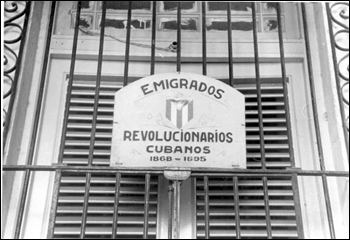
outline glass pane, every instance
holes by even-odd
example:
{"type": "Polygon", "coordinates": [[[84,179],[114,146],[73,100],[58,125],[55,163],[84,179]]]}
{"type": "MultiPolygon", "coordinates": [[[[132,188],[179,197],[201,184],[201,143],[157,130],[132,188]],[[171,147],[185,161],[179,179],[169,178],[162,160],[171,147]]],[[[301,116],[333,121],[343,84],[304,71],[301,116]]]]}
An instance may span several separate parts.
{"type": "MultiPolygon", "coordinates": [[[[175,18],[160,18],[159,21],[159,30],[176,30],[177,28],[177,19],[175,18]]],[[[181,30],[183,30],[194,31],[198,29],[198,18],[193,18],[189,17],[191,18],[182,18],[181,23],[181,30]]]]}
{"type": "MultiPolygon", "coordinates": [[[[93,25],[93,18],[94,20],[93,14],[82,14],[80,15],[79,26],[88,29],[92,29],[93,25]]],[[[76,14],[77,13],[73,13],[72,15],[71,28],[75,29],[74,28],[75,26],[76,14]]]]}
{"type": "MultiPolygon", "coordinates": [[[[207,18],[206,25],[208,31],[226,31],[228,28],[227,18],[223,17],[210,17],[212,18],[207,18]]],[[[243,31],[251,31],[253,30],[253,26],[252,19],[250,18],[235,18],[233,19],[232,20],[232,30],[243,31]]],[[[260,27],[259,18],[257,21],[258,31],[260,31],[260,27]]]]}
{"type": "MultiPolygon", "coordinates": [[[[278,30],[277,18],[275,17],[264,17],[263,20],[263,26],[264,32],[277,32],[278,30]]],[[[284,31],[284,19],[282,16],[282,23],[281,21],[282,27],[282,31],[284,31]]]]}
{"type": "MultiPolygon", "coordinates": [[[[84,10],[94,10],[95,5],[95,1],[81,1],[81,9],[84,10]]],[[[74,1],[74,4],[73,9],[77,9],[77,1],[74,1]]]]}
{"type": "MultiPolygon", "coordinates": [[[[271,14],[276,14],[277,10],[276,11],[277,7],[277,3],[272,3],[274,2],[269,3],[265,2],[266,3],[262,3],[262,9],[263,11],[261,12],[271,14]]],[[[281,12],[283,12],[283,4],[279,5],[281,6],[281,12]]]]}
{"type": "MultiPolygon", "coordinates": [[[[231,10],[238,13],[251,13],[252,9],[251,7],[252,3],[250,2],[231,2],[231,10]]],[[[209,12],[222,12],[227,11],[227,6],[228,6],[227,2],[220,2],[214,1],[216,2],[208,2],[208,8],[207,8],[209,12]]]]}
{"type": "MultiPolygon", "coordinates": [[[[106,9],[109,10],[128,10],[129,2],[127,1],[106,1],[106,9]]],[[[149,1],[132,1],[132,10],[145,10],[150,11],[151,9],[151,2],[149,1]]],[[[100,3],[100,7],[101,9],[101,5],[100,3]]]]}
{"type": "MultiPolygon", "coordinates": [[[[161,13],[165,13],[163,12],[170,13],[176,13],[177,11],[178,2],[164,1],[160,1],[160,5],[159,9],[161,13]]],[[[189,13],[198,12],[198,9],[197,2],[193,1],[189,1],[187,2],[181,2],[181,12],[184,13],[189,13]]]]}
{"type": "MultiPolygon", "coordinates": [[[[107,15],[106,18],[105,26],[108,27],[110,27],[118,29],[126,29],[127,27],[127,16],[119,16],[107,15]]],[[[151,19],[148,17],[141,17],[143,16],[137,17],[135,15],[135,18],[131,19],[131,29],[150,29],[151,27],[151,19]]],[[[99,29],[101,20],[101,15],[99,15],[99,25],[97,26],[99,29]]]]}

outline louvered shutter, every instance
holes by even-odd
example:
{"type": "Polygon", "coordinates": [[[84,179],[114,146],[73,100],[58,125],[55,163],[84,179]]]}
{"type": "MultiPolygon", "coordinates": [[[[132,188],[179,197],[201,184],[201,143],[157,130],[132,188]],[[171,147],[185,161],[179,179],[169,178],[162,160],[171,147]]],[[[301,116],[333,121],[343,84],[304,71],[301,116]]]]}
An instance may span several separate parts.
{"type": "MultiPolygon", "coordinates": [[[[69,110],[68,130],[66,136],[63,163],[70,165],[87,165],[88,153],[90,140],[95,87],[95,77],[75,75],[69,110]]],[[[278,83],[278,79],[270,80],[262,85],[262,91],[266,160],[268,169],[284,169],[290,166],[288,143],[282,85],[278,83]]],[[[79,238],[80,232],[86,181],[85,174],[69,173],[64,173],[61,180],[54,232],[54,238],[79,238]]],[[[92,174],[87,223],[86,238],[111,238],[115,190],[115,175],[92,174]]],[[[122,175],[118,216],[117,238],[142,238],[144,214],[143,209],[144,204],[145,184],[144,175],[122,175]]],[[[240,224],[242,238],[267,238],[263,183],[261,177],[238,177],[240,224]]],[[[235,237],[235,216],[234,193],[232,177],[209,177],[210,238],[230,238],[235,237]]],[[[268,177],[267,181],[268,187],[272,236],[278,238],[297,238],[296,222],[291,177],[268,177]]],[[[97,128],[93,164],[97,166],[105,166],[109,165],[113,115],[114,93],[121,88],[116,77],[104,77],[102,81],[98,112],[97,128]]],[[[247,166],[251,169],[261,169],[257,104],[255,84],[251,81],[246,80],[235,87],[246,96],[247,166]]],[[[158,182],[157,176],[151,176],[151,183],[149,222],[149,238],[156,238],[158,182]]],[[[204,195],[203,178],[196,178],[196,186],[197,238],[204,238],[204,195]]]]}
{"type": "MultiPolygon", "coordinates": [[[[75,75],[73,83],[72,94],[70,101],[67,133],[65,139],[63,162],[68,165],[87,165],[91,133],[96,77],[75,75]]],[[[54,238],[79,238],[81,229],[83,208],[86,180],[85,174],[71,173],[63,173],[60,186],[54,231],[54,238]]],[[[100,174],[92,174],[89,198],[86,233],[85,238],[111,238],[112,231],[116,176],[112,175],[100,174]]],[[[121,174],[117,232],[117,238],[143,238],[144,214],[145,175],[133,175],[121,174]]],[[[121,87],[122,80],[117,77],[102,77],[98,107],[97,126],[93,160],[93,166],[108,166],[110,158],[114,101],[114,95],[121,87]]],[[[158,176],[151,176],[148,238],[156,238],[158,176]]],[[[130,77],[130,81],[136,80],[130,77]]]]}
{"type": "MultiPolygon", "coordinates": [[[[262,98],[263,120],[267,169],[284,169],[291,166],[288,143],[283,91],[281,80],[275,79],[264,79],[262,86],[262,98]]],[[[262,177],[238,177],[238,189],[239,205],[239,212],[241,236],[243,238],[256,239],[267,238],[267,229],[264,196],[263,182],[262,177]]],[[[210,238],[232,239],[236,236],[235,215],[234,186],[232,177],[209,177],[209,216],[210,238]]],[[[268,177],[267,181],[272,237],[277,238],[298,238],[296,219],[296,215],[294,207],[292,183],[291,177],[268,177]]],[[[260,144],[256,86],[253,80],[235,80],[238,84],[234,87],[246,96],[246,121],[247,165],[248,169],[261,169],[261,163],[260,144]]],[[[198,177],[196,181],[197,238],[205,238],[204,179],[198,177]]]]}

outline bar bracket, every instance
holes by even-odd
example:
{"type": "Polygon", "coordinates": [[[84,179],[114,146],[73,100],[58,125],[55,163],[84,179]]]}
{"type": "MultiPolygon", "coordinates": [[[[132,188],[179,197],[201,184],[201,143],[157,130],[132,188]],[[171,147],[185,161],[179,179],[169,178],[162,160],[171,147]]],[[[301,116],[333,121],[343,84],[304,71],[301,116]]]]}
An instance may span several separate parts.
{"type": "Polygon", "coordinates": [[[176,181],[183,181],[189,178],[191,174],[191,171],[174,171],[169,170],[165,171],[164,172],[164,177],[169,180],[176,181]]]}

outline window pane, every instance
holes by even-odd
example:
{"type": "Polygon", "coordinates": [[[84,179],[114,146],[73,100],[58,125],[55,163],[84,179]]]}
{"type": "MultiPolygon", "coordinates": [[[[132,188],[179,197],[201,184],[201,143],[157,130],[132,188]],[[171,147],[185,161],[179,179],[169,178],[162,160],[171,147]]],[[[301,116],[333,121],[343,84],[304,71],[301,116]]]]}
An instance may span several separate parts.
{"type": "MultiPolygon", "coordinates": [[[[160,1],[159,6],[160,12],[162,13],[166,12],[167,13],[176,13],[177,11],[178,2],[164,1],[160,1]]],[[[184,13],[189,13],[198,12],[198,9],[197,2],[191,1],[187,1],[189,2],[181,2],[181,12],[184,13]]]]}
{"type": "MultiPolygon", "coordinates": [[[[174,16],[174,18],[159,18],[159,30],[176,30],[177,28],[177,20],[174,16]]],[[[198,18],[182,18],[181,23],[181,29],[183,30],[194,31],[198,29],[198,18]]]]}

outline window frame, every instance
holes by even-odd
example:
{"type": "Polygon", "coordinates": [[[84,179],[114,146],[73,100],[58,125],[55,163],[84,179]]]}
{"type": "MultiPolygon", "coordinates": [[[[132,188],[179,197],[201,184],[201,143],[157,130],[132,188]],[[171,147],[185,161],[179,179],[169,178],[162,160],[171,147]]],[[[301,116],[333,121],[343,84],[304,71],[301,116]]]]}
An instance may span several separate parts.
{"type": "MultiPolygon", "coordinates": [[[[33,114],[34,110],[31,114],[30,107],[32,110],[35,106],[35,98],[38,91],[38,90],[37,86],[33,86],[34,90],[30,93],[31,97],[30,97],[32,101],[31,100],[32,105],[29,105],[28,113],[28,117],[27,115],[23,118],[29,119],[27,118],[31,119],[33,118],[33,114]]],[[[12,159],[17,160],[20,162],[24,160],[27,153],[27,152],[22,153],[21,157],[19,158],[12,158],[14,157],[10,155],[13,154],[8,152],[9,151],[13,151],[11,148],[10,150],[7,144],[6,160],[12,159]],[[7,156],[11,156],[10,158],[7,156]]],[[[345,152],[341,151],[341,153],[328,153],[330,157],[331,160],[336,159],[336,157],[343,154],[345,152]]],[[[335,112],[335,116],[339,116],[338,115],[330,106],[337,105],[333,102],[327,104],[326,108],[331,110],[331,112],[335,112]]],[[[318,69],[317,73],[319,74],[320,72],[325,73],[330,69],[332,69],[328,66],[331,64],[328,64],[327,71],[326,70],[318,69]]],[[[324,49],[318,45],[313,47],[314,53],[318,53],[319,48],[324,49]]],[[[333,124],[322,122],[323,126],[328,126],[326,127],[332,128],[332,125],[333,124]]],[[[16,135],[15,131],[13,131],[13,124],[11,127],[11,134],[10,134],[13,139],[14,136],[12,135],[16,135]]],[[[337,125],[337,121],[333,121],[335,119],[332,119],[333,122],[336,127],[333,127],[334,128],[336,129],[335,131],[337,134],[337,125]]],[[[324,89],[323,82],[322,82],[317,86],[321,89],[324,89]]],[[[30,135],[29,131],[30,127],[29,128],[25,128],[27,129],[25,134],[26,136],[30,135]]],[[[340,146],[340,149],[343,149],[341,139],[339,143],[338,141],[338,145],[340,146]]],[[[47,9],[49,4],[45,2],[45,9],[47,9]]],[[[313,12],[314,14],[313,10],[307,10],[310,11],[312,16],[314,17],[313,12]]],[[[323,143],[323,145],[327,146],[328,140],[323,143]]],[[[24,98],[29,95],[28,93],[24,95],[21,97],[24,98]]],[[[322,12],[322,9],[316,9],[317,11],[322,12]]],[[[22,139],[22,135],[21,137],[17,137],[17,140],[22,139]]],[[[21,102],[17,100],[16,106],[19,110],[17,102],[21,102]]],[[[32,121],[25,123],[29,126],[32,124],[28,124],[32,121]]],[[[11,143],[15,142],[17,142],[12,139],[11,143]]],[[[43,22],[45,22],[44,18],[42,18],[43,22]]],[[[33,35],[31,35],[31,39],[33,39],[33,35]]],[[[321,90],[322,92],[325,91],[326,93],[326,90],[321,90]]],[[[317,34],[313,37],[316,38],[317,34]]],[[[38,6],[37,2],[35,6],[38,6]]],[[[28,60],[28,54],[27,57],[27,62],[28,60]]],[[[321,103],[320,105],[324,107],[321,103]]],[[[323,132],[326,136],[327,134],[323,132]]],[[[42,27],[45,28],[45,25],[42,27]]],[[[322,33],[322,29],[321,27],[321,31],[322,33]]],[[[23,93],[23,89],[21,89],[22,91],[23,93]]],[[[334,94],[334,92],[330,94],[334,94]]],[[[22,104],[24,103],[20,103],[18,104],[22,104]]],[[[314,55],[317,56],[317,54],[314,55]]],[[[325,99],[324,96],[323,99],[325,99]]],[[[28,89],[27,90],[29,93],[28,89]]],[[[19,142],[21,141],[16,141],[19,142]]],[[[341,158],[344,159],[346,158],[341,158]]]]}

